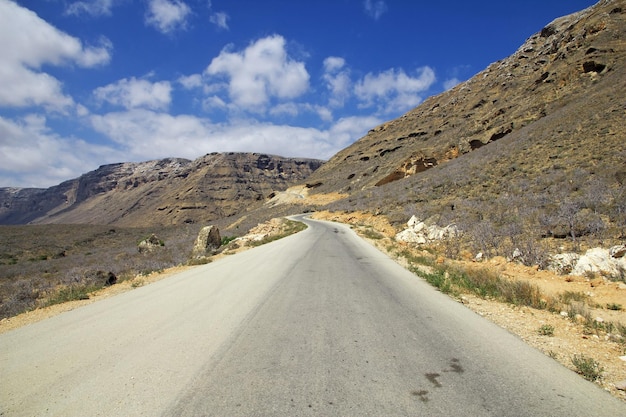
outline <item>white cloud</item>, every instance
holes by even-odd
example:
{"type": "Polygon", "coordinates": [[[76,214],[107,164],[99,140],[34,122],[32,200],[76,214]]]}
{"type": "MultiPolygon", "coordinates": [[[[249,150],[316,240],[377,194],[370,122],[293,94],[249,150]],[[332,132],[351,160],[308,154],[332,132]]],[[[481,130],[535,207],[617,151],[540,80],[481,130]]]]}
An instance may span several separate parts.
{"type": "Polygon", "coordinates": [[[118,143],[125,151],[126,160],[144,160],[176,156],[194,159],[203,154],[216,151],[253,152],[264,152],[288,157],[295,156],[327,159],[346,146],[366,134],[371,127],[381,123],[377,117],[353,117],[341,119],[326,130],[260,122],[248,119],[221,124],[211,123],[208,119],[185,115],[174,116],[166,113],[142,109],[134,109],[129,111],[95,115],[90,118],[93,128],[118,143]]]}
{"type": "Polygon", "coordinates": [[[113,149],[89,143],[77,138],[64,138],[54,133],[47,127],[45,117],[38,115],[28,115],[16,121],[0,117],[0,152],[3,162],[0,166],[0,186],[15,187],[49,187],[60,183],[65,180],[77,177],[84,173],[96,168],[99,164],[120,161],[123,155],[113,149]]]}
{"type": "Polygon", "coordinates": [[[285,46],[285,39],[281,36],[275,35],[260,39],[250,45],[243,52],[231,52],[227,49],[223,50],[218,57],[214,58],[204,73],[209,76],[225,76],[228,81],[228,89],[229,97],[236,106],[249,110],[260,112],[264,111],[271,98],[288,99],[295,98],[306,92],[309,86],[309,75],[305,68],[304,63],[295,61],[288,56],[285,46]]]}
{"type": "Polygon", "coordinates": [[[210,22],[222,29],[229,29],[227,20],[228,22],[229,16],[224,12],[215,12],[217,13],[213,13],[210,17],[210,22]]]}
{"type": "Polygon", "coordinates": [[[202,76],[199,74],[194,74],[192,75],[186,76],[182,76],[177,79],[178,83],[182,85],[185,89],[190,90],[192,89],[201,87],[203,85],[202,76]]]}
{"type": "Polygon", "coordinates": [[[460,83],[462,82],[457,78],[455,77],[451,79],[449,79],[444,81],[443,85],[446,91],[447,90],[451,89],[460,83]]]}
{"type": "Polygon", "coordinates": [[[340,118],[329,130],[329,137],[332,138],[332,147],[334,151],[326,157],[329,158],[355,141],[365,136],[370,129],[380,124],[384,121],[376,116],[351,116],[349,117],[340,118]]]}
{"type": "Polygon", "coordinates": [[[202,106],[205,111],[209,111],[217,109],[223,110],[227,110],[228,106],[226,102],[219,97],[217,96],[209,96],[203,100],[202,106]]]}
{"type": "Polygon", "coordinates": [[[334,73],[341,69],[345,66],[345,59],[340,57],[327,57],[324,61],[323,63],[325,71],[329,73],[334,73]]]}
{"type": "Polygon", "coordinates": [[[120,80],[115,83],[102,87],[97,88],[94,92],[96,98],[114,105],[122,106],[128,109],[142,107],[157,110],[167,109],[171,101],[171,92],[172,88],[169,82],[164,81],[153,83],[144,79],[133,78],[120,80]]]}
{"type": "Polygon", "coordinates": [[[378,74],[369,73],[361,80],[356,85],[354,90],[356,95],[361,101],[360,107],[369,107],[377,105],[380,110],[388,113],[402,111],[406,110],[420,103],[422,99],[418,94],[429,89],[436,80],[434,71],[428,67],[423,67],[417,70],[417,76],[413,77],[409,76],[402,70],[391,69],[378,74]]]}
{"type": "Polygon", "coordinates": [[[325,72],[322,77],[326,81],[327,87],[330,92],[329,106],[334,107],[342,107],[351,94],[350,90],[352,83],[350,76],[349,71],[344,69],[345,67],[345,59],[338,57],[329,57],[324,60],[324,66],[325,72]]]}
{"type": "Polygon", "coordinates": [[[76,1],[70,4],[66,9],[65,13],[69,15],[80,15],[85,14],[93,16],[111,16],[111,9],[113,5],[114,0],[91,0],[89,1],[76,1]]]}
{"type": "Polygon", "coordinates": [[[376,20],[378,20],[388,9],[385,1],[381,0],[365,0],[363,4],[366,14],[376,20]]]}
{"type": "Polygon", "coordinates": [[[161,32],[165,34],[171,33],[177,29],[184,29],[187,24],[187,20],[191,13],[191,8],[185,3],[179,0],[149,0],[148,11],[146,17],[146,23],[154,27],[161,32]]]}
{"type": "Polygon", "coordinates": [[[109,63],[111,44],[106,39],[102,39],[102,45],[98,47],[84,47],[80,40],[60,31],[43,20],[31,11],[7,0],[0,0],[0,48],[3,52],[0,56],[0,106],[21,107],[39,105],[62,111],[74,104],[73,99],[62,92],[62,86],[59,80],[40,70],[43,65],[48,64],[56,66],[75,63],[84,68],[109,63]]]}
{"type": "Polygon", "coordinates": [[[297,116],[300,112],[296,103],[289,102],[291,103],[282,103],[275,106],[270,110],[270,114],[274,116],[287,115],[293,116],[297,116]]]}

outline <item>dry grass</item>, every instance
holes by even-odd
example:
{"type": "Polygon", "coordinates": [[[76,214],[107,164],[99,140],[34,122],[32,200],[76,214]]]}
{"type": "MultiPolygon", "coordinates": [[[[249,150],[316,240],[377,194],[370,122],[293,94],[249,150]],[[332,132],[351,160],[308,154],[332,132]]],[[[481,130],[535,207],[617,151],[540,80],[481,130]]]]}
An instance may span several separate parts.
{"type": "Polygon", "coordinates": [[[109,272],[114,273],[120,282],[138,275],[146,275],[169,267],[186,263],[199,228],[193,225],[164,228],[126,228],[107,226],[79,225],[31,225],[25,226],[0,226],[0,318],[9,317],[40,306],[89,297],[89,293],[104,286],[109,272]],[[139,253],[137,245],[139,241],[154,233],[163,241],[164,245],[149,253],[139,253]]]}

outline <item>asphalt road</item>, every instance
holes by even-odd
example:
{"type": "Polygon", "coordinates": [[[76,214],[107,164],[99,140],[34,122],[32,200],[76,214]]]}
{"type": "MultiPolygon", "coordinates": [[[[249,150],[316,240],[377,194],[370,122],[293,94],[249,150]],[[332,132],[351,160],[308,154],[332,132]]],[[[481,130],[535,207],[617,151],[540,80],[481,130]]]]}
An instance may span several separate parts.
{"type": "Polygon", "coordinates": [[[310,228],[294,236],[204,265],[158,282],[4,334],[0,335],[0,416],[372,416],[626,416],[626,405],[501,329],[430,287],[339,224],[308,221],[310,228]]]}

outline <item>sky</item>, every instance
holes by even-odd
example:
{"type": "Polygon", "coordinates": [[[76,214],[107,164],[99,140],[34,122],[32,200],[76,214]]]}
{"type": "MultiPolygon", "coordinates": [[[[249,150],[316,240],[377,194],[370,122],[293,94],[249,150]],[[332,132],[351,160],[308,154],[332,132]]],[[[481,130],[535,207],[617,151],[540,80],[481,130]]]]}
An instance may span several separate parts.
{"type": "Polygon", "coordinates": [[[328,159],[383,122],[397,118],[426,99],[472,77],[492,63],[513,54],[525,40],[558,17],[590,7],[593,0],[436,0],[0,0],[0,187],[49,187],[111,163],[136,162],[172,157],[194,159],[212,152],[257,152],[283,156],[328,159]]]}

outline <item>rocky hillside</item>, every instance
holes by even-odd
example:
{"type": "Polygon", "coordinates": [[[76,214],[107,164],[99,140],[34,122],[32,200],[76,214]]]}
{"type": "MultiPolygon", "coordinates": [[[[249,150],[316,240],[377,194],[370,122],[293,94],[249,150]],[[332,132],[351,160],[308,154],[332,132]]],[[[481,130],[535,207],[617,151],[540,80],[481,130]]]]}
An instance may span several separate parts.
{"type": "Polygon", "coordinates": [[[626,88],[626,0],[603,0],[588,9],[554,20],[528,39],[512,56],[491,65],[471,79],[444,93],[430,98],[400,118],[374,128],[366,136],[336,155],[308,179],[307,183],[317,186],[309,191],[318,194],[341,193],[346,197],[329,206],[332,210],[363,211],[386,215],[399,230],[412,215],[442,226],[455,222],[475,252],[510,256],[514,249],[526,247],[528,262],[540,263],[544,243],[557,248],[567,244],[578,250],[582,237],[591,245],[619,244],[626,236],[626,134],[624,92],[626,88]]]}
{"type": "Polygon", "coordinates": [[[0,189],[0,224],[51,223],[68,223],[113,224],[131,226],[162,225],[202,222],[230,216],[243,212],[260,204],[273,193],[305,179],[323,163],[317,160],[286,158],[261,154],[231,153],[212,153],[192,161],[184,159],[167,159],[137,163],[122,163],[102,166],[96,170],[48,189],[22,189],[8,188],[0,189]]]}
{"type": "MultiPolygon", "coordinates": [[[[587,148],[592,138],[601,152],[619,154],[624,132],[624,60],[626,49],[625,31],[626,3],[622,0],[603,1],[590,8],[555,20],[531,37],[510,57],[494,63],[471,79],[442,94],[430,98],[400,118],[374,128],[363,138],[336,155],[309,180],[322,183],[318,191],[348,191],[380,186],[441,166],[464,155],[508,138],[510,143],[534,136],[546,147],[554,148],[543,157],[551,157],[571,147],[596,154],[596,146],[587,148]]],[[[528,159],[524,153],[509,156],[519,164],[528,159]]]]}

